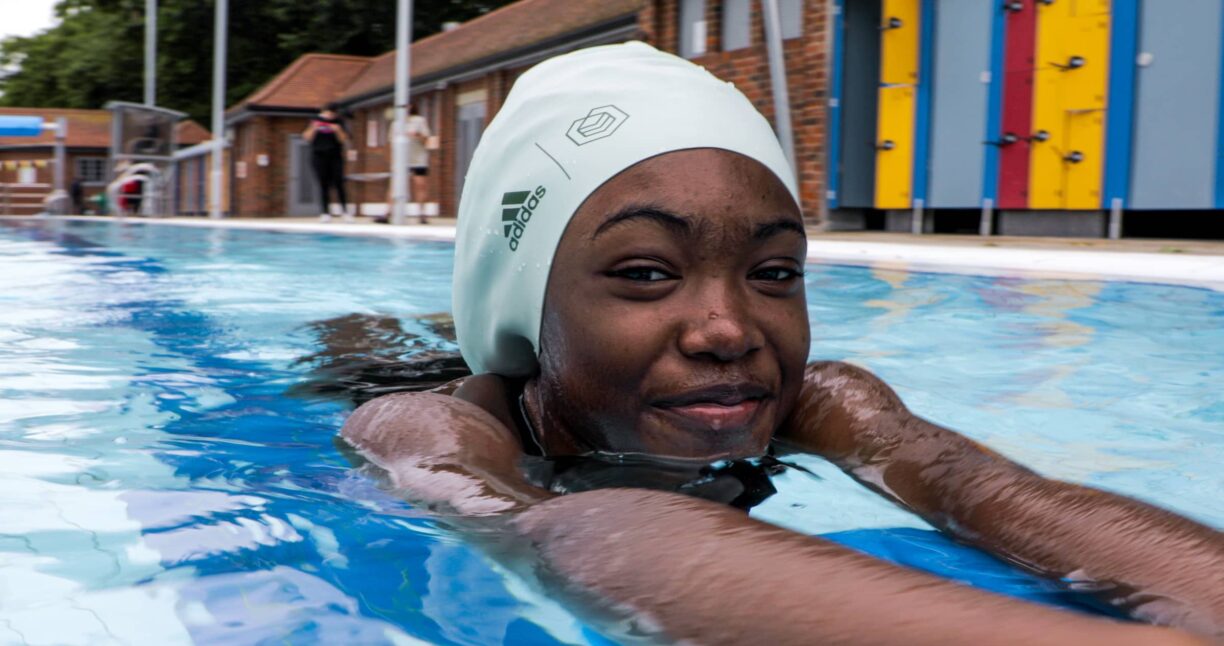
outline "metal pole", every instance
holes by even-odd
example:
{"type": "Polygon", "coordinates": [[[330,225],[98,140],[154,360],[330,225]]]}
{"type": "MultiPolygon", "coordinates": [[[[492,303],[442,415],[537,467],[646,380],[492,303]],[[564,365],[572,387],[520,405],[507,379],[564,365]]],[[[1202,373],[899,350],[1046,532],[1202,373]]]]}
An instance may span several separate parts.
{"type": "Polygon", "coordinates": [[[408,104],[410,100],[410,71],[411,58],[410,54],[412,7],[412,0],[398,0],[397,17],[397,39],[394,102],[394,119],[392,143],[391,191],[392,197],[392,207],[391,222],[396,225],[403,224],[407,202],[409,201],[408,164],[409,142],[406,123],[408,104]]]}
{"type": "MultiPolygon", "coordinates": [[[[68,122],[64,116],[57,119],[56,126],[54,154],[54,191],[61,196],[60,204],[64,203],[68,195],[65,184],[66,178],[66,155],[65,151],[68,122]]],[[[57,214],[65,214],[71,212],[71,208],[61,210],[56,208],[57,214]]]]}
{"type": "Polygon", "coordinates": [[[763,0],[765,29],[777,135],[787,159],[796,175],[798,170],[796,163],[790,111],[790,106],[781,32],[780,14],[777,0],[763,0]]]}
{"type": "Polygon", "coordinates": [[[156,56],[157,26],[157,0],[146,0],[145,43],[145,74],[144,103],[148,106],[156,106],[156,70],[157,60],[156,56]]]}
{"type": "Polygon", "coordinates": [[[1111,202],[1111,206],[1108,224],[1108,238],[1116,240],[1122,238],[1123,214],[1123,198],[1113,198],[1111,202]]]}
{"type": "Polygon", "coordinates": [[[979,227],[979,235],[985,237],[992,236],[994,203],[992,198],[984,198],[982,203],[981,216],[979,227]]]}
{"type": "Polygon", "coordinates": [[[916,199],[913,203],[913,208],[911,220],[911,233],[915,235],[922,235],[924,228],[924,200],[920,199],[916,199]]]}
{"type": "Polygon", "coordinates": [[[223,169],[222,158],[225,146],[224,120],[226,55],[228,12],[228,0],[216,0],[214,46],[213,92],[212,103],[212,138],[213,142],[211,164],[210,217],[216,219],[223,218],[222,190],[223,182],[223,169]]]}

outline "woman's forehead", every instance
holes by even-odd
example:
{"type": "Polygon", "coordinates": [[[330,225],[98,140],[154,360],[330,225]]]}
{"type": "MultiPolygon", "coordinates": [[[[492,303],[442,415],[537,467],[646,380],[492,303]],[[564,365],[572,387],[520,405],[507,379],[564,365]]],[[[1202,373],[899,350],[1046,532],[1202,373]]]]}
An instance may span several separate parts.
{"type": "MultiPolygon", "coordinates": [[[[761,219],[772,220],[789,217],[801,222],[798,209],[787,187],[764,165],[748,157],[719,149],[697,149],[672,152],[642,161],[608,180],[587,199],[575,215],[577,228],[590,235],[616,221],[626,219],[626,214],[643,211],[648,215],[660,213],[675,216],[694,228],[710,226],[728,218],[741,223],[761,219]]],[[[663,224],[665,217],[645,217],[640,219],[663,224]]]]}

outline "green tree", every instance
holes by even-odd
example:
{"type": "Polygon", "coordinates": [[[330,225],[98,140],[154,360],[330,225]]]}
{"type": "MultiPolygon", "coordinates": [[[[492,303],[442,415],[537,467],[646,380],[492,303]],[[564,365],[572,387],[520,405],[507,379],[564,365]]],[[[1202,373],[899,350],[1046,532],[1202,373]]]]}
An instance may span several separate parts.
{"type": "MultiPolygon", "coordinates": [[[[0,40],[0,70],[9,70],[0,77],[0,106],[99,108],[109,100],[140,101],[143,95],[144,0],[60,0],[56,6],[58,25],[37,35],[0,40]]],[[[227,76],[227,106],[245,97],[302,54],[312,52],[376,56],[394,46],[396,3],[392,0],[231,0],[227,76]]],[[[214,0],[158,0],[158,104],[185,112],[202,123],[208,123],[211,89],[214,0]]],[[[465,21],[513,0],[417,0],[414,4],[414,38],[438,32],[446,21],[465,21]]]]}

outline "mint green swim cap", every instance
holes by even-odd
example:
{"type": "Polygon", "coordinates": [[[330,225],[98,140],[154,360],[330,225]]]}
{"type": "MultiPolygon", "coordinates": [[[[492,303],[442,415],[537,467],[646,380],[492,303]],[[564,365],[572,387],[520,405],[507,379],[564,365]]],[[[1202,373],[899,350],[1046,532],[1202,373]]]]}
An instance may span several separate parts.
{"type": "Polygon", "coordinates": [[[725,149],[755,159],[773,171],[798,201],[794,175],[768,122],[737,89],[690,62],[639,42],[585,49],[544,61],[521,76],[481,138],[467,173],[459,208],[453,286],[453,314],[461,353],[475,374],[489,372],[512,377],[528,377],[536,371],[545,291],[554,254],[568,222],[585,199],[609,179],[638,162],[667,152],[699,148],[725,149]]]}

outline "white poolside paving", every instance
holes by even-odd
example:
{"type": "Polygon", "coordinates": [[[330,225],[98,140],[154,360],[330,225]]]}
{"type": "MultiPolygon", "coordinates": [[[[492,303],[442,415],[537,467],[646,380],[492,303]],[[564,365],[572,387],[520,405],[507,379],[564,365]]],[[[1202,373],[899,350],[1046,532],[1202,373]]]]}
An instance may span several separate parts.
{"type": "MultiPolygon", "coordinates": [[[[808,261],[812,263],[849,265],[928,272],[1027,278],[1081,280],[1105,280],[1204,287],[1224,292],[1224,254],[1146,252],[949,244],[940,244],[938,234],[921,237],[921,243],[809,237],[808,261]]],[[[269,219],[127,218],[122,222],[133,225],[161,225],[387,237],[439,241],[454,241],[456,227],[443,224],[394,226],[362,222],[351,223],[269,219]]],[[[92,216],[67,216],[63,219],[114,223],[115,218],[92,216]]]]}

